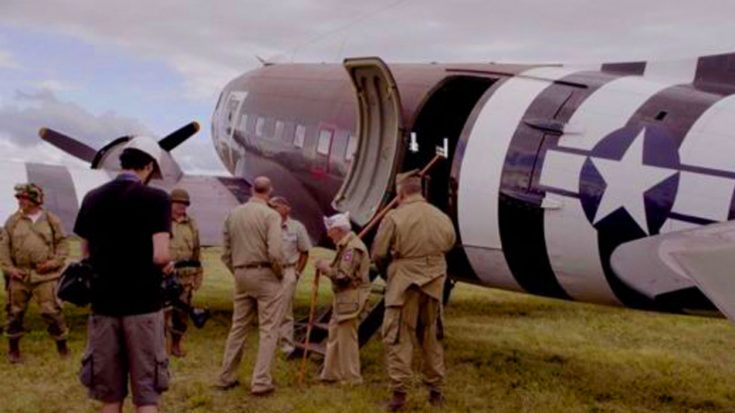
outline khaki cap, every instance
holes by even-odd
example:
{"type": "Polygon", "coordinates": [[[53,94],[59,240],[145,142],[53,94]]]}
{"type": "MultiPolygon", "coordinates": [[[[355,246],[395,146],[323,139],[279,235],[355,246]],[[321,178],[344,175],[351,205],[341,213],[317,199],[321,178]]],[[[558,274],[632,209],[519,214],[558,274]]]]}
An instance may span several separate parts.
{"type": "Polygon", "coordinates": [[[171,202],[175,202],[182,203],[186,205],[190,205],[190,200],[189,193],[185,190],[180,188],[176,188],[174,189],[173,189],[170,195],[171,198],[171,202]]]}
{"type": "Polygon", "coordinates": [[[420,172],[417,168],[412,170],[400,173],[396,175],[395,184],[399,185],[410,178],[414,178],[419,179],[419,172],[420,172]]]}

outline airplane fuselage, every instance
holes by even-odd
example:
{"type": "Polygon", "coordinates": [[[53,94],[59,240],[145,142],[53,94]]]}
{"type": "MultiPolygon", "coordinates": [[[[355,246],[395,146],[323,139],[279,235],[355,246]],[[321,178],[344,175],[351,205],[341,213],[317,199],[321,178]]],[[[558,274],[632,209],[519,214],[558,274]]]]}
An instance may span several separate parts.
{"type": "MultiPolygon", "coordinates": [[[[423,166],[447,138],[450,157],[429,173],[426,194],[430,201],[446,211],[456,223],[460,242],[450,256],[450,270],[454,278],[488,286],[580,301],[677,311],[711,308],[709,301],[688,281],[645,295],[633,279],[614,273],[610,258],[618,246],[636,239],[732,219],[735,214],[733,195],[735,188],[734,84],[728,72],[717,68],[730,63],[730,55],[663,64],[643,63],[604,65],[593,68],[554,66],[466,65],[390,65],[401,100],[403,124],[399,171],[423,166]],[[411,141],[418,144],[419,150],[408,150],[411,141]]],[[[353,84],[343,65],[269,65],[233,80],[222,93],[212,120],[212,134],[219,156],[233,175],[249,180],[258,175],[271,176],[278,192],[294,199],[296,217],[304,221],[314,238],[322,237],[321,216],[333,212],[333,202],[359,154],[371,142],[358,143],[360,116],[358,93],[369,93],[353,84]]],[[[367,105],[380,104],[380,97],[367,105]]]]}

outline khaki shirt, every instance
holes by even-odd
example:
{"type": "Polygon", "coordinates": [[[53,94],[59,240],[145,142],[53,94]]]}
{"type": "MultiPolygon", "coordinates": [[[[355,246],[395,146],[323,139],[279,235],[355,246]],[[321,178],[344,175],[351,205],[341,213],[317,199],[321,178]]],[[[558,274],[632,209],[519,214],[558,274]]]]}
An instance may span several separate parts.
{"type": "MultiPolygon", "coordinates": [[[[201,253],[200,239],[198,227],[195,220],[189,216],[185,216],[179,221],[172,219],[172,235],[170,245],[171,260],[176,261],[200,261],[201,253]]],[[[179,270],[180,275],[197,274],[202,272],[202,268],[185,268],[179,270]]]]}
{"type": "Polygon", "coordinates": [[[35,223],[28,217],[19,211],[10,216],[3,227],[3,233],[0,237],[0,268],[5,272],[14,268],[20,270],[26,274],[26,280],[34,283],[52,280],[58,278],[69,254],[69,244],[60,219],[53,213],[43,210],[41,216],[35,223]],[[40,265],[50,260],[52,264],[51,270],[41,274],[35,269],[40,265]]]}
{"type": "Polygon", "coordinates": [[[335,295],[333,306],[338,322],[358,317],[366,304],[371,284],[369,277],[370,259],[367,247],[354,232],[349,232],[337,245],[337,251],[328,271],[323,274],[332,280],[332,284],[335,295]]]}
{"type": "Polygon", "coordinates": [[[389,212],[382,221],[375,238],[372,251],[373,258],[381,269],[389,262],[387,270],[388,282],[385,300],[387,306],[399,306],[403,304],[403,296],[406,289],[413,285],[420,287],[424,292],[437,299],[441,299],[444,280],[447,270],[444,254],[452,248],[456,240],[456,236],[453,224],[450,218],[437,208],[431,205],[420,195],[416,194],[407,198],[394,210],[389,212]]]}
{"type": "Polygon", "coordinates": [[[285,261],[282,247],[281,216],[263,200],[253,197],[248,202],[233,209],[227,217],[224,226],[224,250],[221,261],[233,272],[235,268],[253,265],[272,264],[278,276],[280,276],[280,269],[285,261]]]}
{"type": "Polygon", "coordinates": [[[298,263],[301,253],[308,253],[312,246],[311,241],[304,225],[300,222],[290,218],[287,219],[282,226],[282,235],[285,260],[287,265],[294,265],[298,263]]]}

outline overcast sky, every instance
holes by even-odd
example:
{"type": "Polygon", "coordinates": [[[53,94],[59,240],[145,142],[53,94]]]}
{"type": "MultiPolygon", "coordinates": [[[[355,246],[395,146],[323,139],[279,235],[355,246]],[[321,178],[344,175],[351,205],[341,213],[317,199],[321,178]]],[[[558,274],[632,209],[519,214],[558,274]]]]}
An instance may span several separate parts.
{"type": "Polygon", "coordinates": [[[228,80],[259,65],[255,55],[276,62],[337,62],[347,56],[378,55],[390,62],[488,62],[554,62],[593,63],[602,61],[668,59],[735,51],[735,0],[682,1],[660,0],[463,0],[459,1],[415,0],[259,0],[225,1],[178,0],[117,1],[69,0],[48,2],[1,0],[0,5],[0,158],[45,162],[76,163],[69,157],[38,142],[37,130],[44,125],[67,132],[96,147],[123,134],[146,133],[161,136],[194,119],[202,123],[202,132],[173,152],[186,171],[194,172],[222,172],[209,138],[210,117],[219,92],[228,80]]]}

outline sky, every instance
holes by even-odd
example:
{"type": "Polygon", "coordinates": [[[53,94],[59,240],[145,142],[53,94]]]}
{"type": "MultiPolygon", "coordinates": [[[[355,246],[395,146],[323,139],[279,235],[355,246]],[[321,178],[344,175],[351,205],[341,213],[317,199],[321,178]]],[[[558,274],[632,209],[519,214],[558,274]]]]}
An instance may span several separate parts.
{"type": "Polygon", "coordinates": [[[200,132],[172,153],[187,173],[226,174],[213,149],[209,133],[211,115],[222,87],[231,79],[260,65],[258,57],[277,63],[302,62],[340,62],[344,57],[379,56],[389,62],[540,62],[585,63],[682,58],[735,51],[735,3],[731,0],[686,1],[656,0],[452,0],[279,0],[206,1],[196,0],[158,0],[113,2],[86,0],[27,1],[3,0],[0,4],[0,159],[79,165],[82,163],[38,140],[39,127],[55,128],[97,148],[122,135],[145,134],[160,137],[195,119],[203,126],[200,132]]]}

